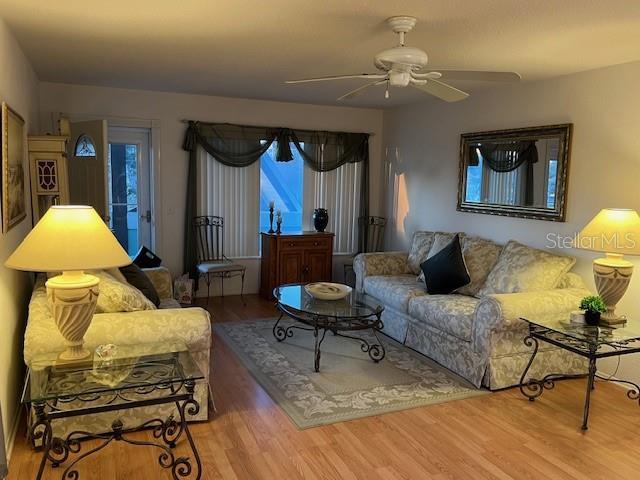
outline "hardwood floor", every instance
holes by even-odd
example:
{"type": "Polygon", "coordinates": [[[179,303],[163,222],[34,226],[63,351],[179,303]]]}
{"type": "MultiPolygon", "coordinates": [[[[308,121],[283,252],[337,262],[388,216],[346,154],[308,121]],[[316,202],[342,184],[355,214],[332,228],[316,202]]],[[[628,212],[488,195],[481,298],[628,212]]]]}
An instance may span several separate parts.
{"type": "MultiPolygon", "coordinates": [[[[590,429],[586,434],[579,431],[586,382],[582,380],[559,382],[554,390],[546,391],[537,402],[528,402],[515,388],[489,395],[299,431],[243,367],[223,342],[214,340],[212,363],[212,386],[218,411],[208,422],[192,425],[191,429],[200,450],[206,479],[356,479],[379,480],[415,479],[628,479],[640,477],[640,408],[637,401],[629,401],[621,387],[599,381],[593,397],[590,429]]],[[[155,451],[116,442],[81,464],[81,478],[102,479],[169,479],[171,474],[158,467],[155,451]]],[[[244,307],[238,297],[213,298],[209,308],[215,322],[274,317],[274,306],[256,296],[247,296],[248,302],[244,307]]],[[[16,441],[10,465],[9,480],[34,478],[39,458],[20,436],[16,441]]],[[[63,471],[47,468],[48,479],[59,478],[63,471]]],[[[151,435],[145,432],[137,435],[141,440],[151,435]]]]}

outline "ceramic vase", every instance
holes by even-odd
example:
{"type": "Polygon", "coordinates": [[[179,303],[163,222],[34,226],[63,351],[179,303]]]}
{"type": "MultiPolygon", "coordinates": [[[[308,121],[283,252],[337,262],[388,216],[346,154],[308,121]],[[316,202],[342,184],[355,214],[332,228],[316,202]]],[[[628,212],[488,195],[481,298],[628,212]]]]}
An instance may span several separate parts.
{"type": "Polygon", "coordinates": [[[324,232],[328,224],[329,217],[328,216],[328,211],[324,208],[316,208],[313,213],[313,220],[314,226],[317,232],[324,232]]]}

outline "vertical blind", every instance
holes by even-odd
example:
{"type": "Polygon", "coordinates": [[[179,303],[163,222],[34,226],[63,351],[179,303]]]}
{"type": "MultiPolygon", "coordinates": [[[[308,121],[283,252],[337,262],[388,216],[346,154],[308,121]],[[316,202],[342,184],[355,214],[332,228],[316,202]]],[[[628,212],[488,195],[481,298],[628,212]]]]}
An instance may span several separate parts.
{"type": "Polygon", "coordinates": [[[216,215],[224,218],[224,254],[229,257],[236,258],[256,256],[259,254],[259,206],[260,184],[260,164],[257,162],[245,167],[233,167],[224,165],[199,148],[199,180],[197,214],[202,215],[216,215]]]}
{"type": "MultiPolygon", "coordinates": [[[[334,244],[334,253],[352,254],[356,252],[358,243],[358,224],[362,163],[350,163],[333,170],[325,172],[317,172],[310,169],[305,169],[304,198],[304,211],[305,219],[311,220],[313,210],[319,207],[327,209],[329,214],[329,223],[326,230],[335,233],[334,244]]],[[[309,228],[313,228],[310,223],[309,228]]]]}
{"type": "MultiPolygon", "coordinates": [[[[198,150],[203,149],[217,161],[229,167],[244,168],[256,164],[273,143],[277,142],[275,161],[288,162],[293,160],[292,145],[302,157],[307,169],[318,172],[329,172],[350,163],[360,163],[359,171],[362,177],[359,188],[360,199],[357,203],[359,208],[358,217],[368,217],[369,189],[368,167],[369,151],[369,133],[315,131],[277,127],[252,126],[216,123],[207,123],[190,120],[188,124],[183,143],[183,149],[188,152],[188,168],[184,239],[184,270],[194,279],[198,274],[196,268],[197,255],[192,218],[199,213],[225,216],[225,234],[229,248],[227,256],[255,254],[259,221],[259,208],[257,200],[260,185],[254,184],[259,175],[253,170],[245,176],[230,178],[233,174],[223,169],[215,175],[213,166],[206,175],[201,170],[203,161],[198,150]],[[226,203],[220,196],[216,196],[221,190],[234,199],[226,203]]],[[[350,181],[339,174],[334,177],[322,177],[320,185],[330,185],[335,177],[336,186],[322,193],[322,199],[329,203],[335,202],[337,211],[329,212],[338,231],[337,245],[339,249],[356,250],[349,245],[350,229],[334,222],[344,215],[351,215],[346,206],[352,198],[352,192],[338,186],[341,180],[350,181]]],[[[366,226],[357,226],[358,237],[366,239],[366,226]]],[[[308,217],[309,209],[328,205],[312,205],[307,201],[305,208],[308,217]]],[[[315,190],[306,192],[308,198],[315,198],[315,190]]]]}
{"type": "MultiPolygon", "coordinates": [[[[260,161],[245,167],[235,167],[224,165],[202,149],[199,149],[198,160],[199,177],[197,215],[216,215],[224,217],[224,235],[225,255],[232,258],[253,257],[259,255],[260,161]]],[[[348,163],[328,172],[318,172],[304,166],[303,203],[303,228],[313,230],[312,216],[314,208],[326,208],[329,213],[329,223],[327,230],[335,233],[334,246],[334,253],[355,253],[357,249],[360,193],[363,164],[359,163],[348,163]]]]}

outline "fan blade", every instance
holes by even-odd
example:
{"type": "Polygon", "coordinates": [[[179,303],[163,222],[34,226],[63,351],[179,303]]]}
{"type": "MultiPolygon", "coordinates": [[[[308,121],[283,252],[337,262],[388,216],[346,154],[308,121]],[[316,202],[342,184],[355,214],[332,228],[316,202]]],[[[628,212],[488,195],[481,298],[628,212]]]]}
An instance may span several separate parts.
{"type": "Polygon", "coordinates": [[[337,99],[339,101],[349,99],[359,95],[367,88],[379,85],[386,83],[386,79],[380,80],[366,84],[362,86],[343,95],[337,99]]]}
{"type": "Polygon", "coordinates": [[[290,84],[303,83],[336,80],[349,79],[358,78],[381,79],[386,78],[387,74],[377,73],[363,73],[361,74],[343,75],[312,78],[304,79],[292,80],[288,80],[283,83],[290,84]]]}
{"type": "Polygon", "coordinates": [[[415,84],[409,84],[414,88],[418,89],[435,96],[447,102],[454,102],[466,99],[469,95],[469,94],[456,88],[437,80],[432,79],[427,81],[427,83],[423,85],[415,84]]]}
{"type": "Polygon", "coordinates": [[[448,69],[433,69],[433,71],[441,73],[444,79],[451,80],[459,80],[480,81],[493,82],[518,83],[521,79],[520,73],[512,72],[480,71],[446,70],[448,69]]]}

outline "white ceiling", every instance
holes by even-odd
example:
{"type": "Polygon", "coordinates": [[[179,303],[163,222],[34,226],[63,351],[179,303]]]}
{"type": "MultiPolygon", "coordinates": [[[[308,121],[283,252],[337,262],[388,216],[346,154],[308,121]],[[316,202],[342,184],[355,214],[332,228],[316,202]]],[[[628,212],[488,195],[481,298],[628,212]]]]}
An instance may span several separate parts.
{"type": "MultiPolygon", "coordinates": [[[[0,0],[0,14],[15,34],[41,80],[324,104],[339,104],[334,99],[363,82],[355,79],[321,84],[283,85],[285,79],[373,71],[372,55],[395,44],[395,36],[385,26],[384,19],[395,14],[418,16],[418,26],[408,35],[408,44],[427,50],[433,67],[464,69],[509,70],[520,72],[526,82],[640,59],[640,0],[201,0],[57,0],[0,0]]],[[[343,104],[380,107],[429,99],[423,92],[393,89],[389,100],[384,99],[381,87],[343,104]]],[[[451,83],[472,91],[487,85],[451,83]]]]}

